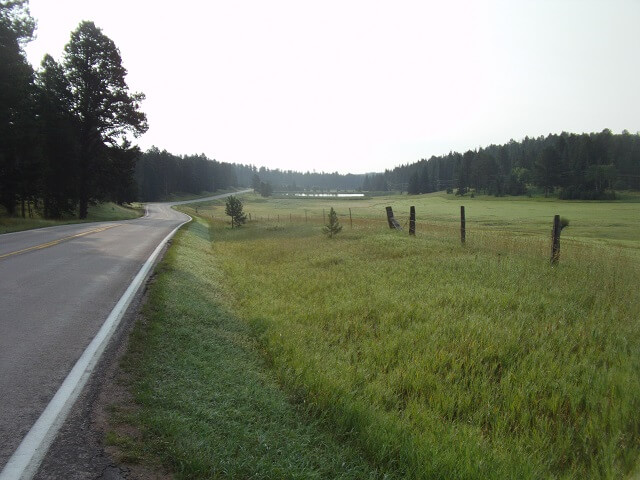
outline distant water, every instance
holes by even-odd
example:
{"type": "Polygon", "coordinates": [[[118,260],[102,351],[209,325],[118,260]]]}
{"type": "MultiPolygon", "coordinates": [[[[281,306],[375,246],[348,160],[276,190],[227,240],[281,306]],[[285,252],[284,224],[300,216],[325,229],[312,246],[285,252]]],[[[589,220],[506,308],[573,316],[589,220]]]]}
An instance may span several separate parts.
{"type": "Polygon", "coordinates": [[[301,197],[344,197],[342,198],[351,197],[364,197],[364,193],[295,193],[294,196],[301,197]]]}

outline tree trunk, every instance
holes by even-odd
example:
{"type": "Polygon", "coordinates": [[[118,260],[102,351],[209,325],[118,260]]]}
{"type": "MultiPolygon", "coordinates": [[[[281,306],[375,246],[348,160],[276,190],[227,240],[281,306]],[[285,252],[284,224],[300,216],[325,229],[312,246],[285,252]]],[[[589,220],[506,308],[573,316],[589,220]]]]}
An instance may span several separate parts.
{"type": "Polygon", "coordinates": [[[88,214],[88,198],[84,195],[80,197],[79,204],[79,208],[78,215],[79,219],[86,219],[88,214]]]}

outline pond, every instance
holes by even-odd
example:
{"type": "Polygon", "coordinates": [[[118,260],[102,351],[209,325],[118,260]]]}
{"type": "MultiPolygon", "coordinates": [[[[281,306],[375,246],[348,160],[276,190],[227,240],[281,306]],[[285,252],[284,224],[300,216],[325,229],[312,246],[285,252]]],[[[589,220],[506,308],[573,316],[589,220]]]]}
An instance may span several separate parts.
{"type": "Polygon", "coordinates": [[[347,198],[360,197],[364,197],[364,193],[295,193],[294,196],[299,197],[332,197],[347,198]]]}

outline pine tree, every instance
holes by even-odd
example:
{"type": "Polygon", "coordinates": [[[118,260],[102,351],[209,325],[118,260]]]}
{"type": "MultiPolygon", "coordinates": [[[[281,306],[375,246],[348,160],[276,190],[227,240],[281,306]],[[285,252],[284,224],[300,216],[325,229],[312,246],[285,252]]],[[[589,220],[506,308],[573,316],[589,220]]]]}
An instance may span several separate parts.
{"type": "Polygon", "coordinates": [[[226,215],[231,216],[231,225],[233,229],[234,225],[238,227],[246,222],[246,215],[243,211],[243,204],[236,196],[230,195],[226,201],[226,207],[225,211],[226,215]]]}
{"type": "Polygon", "coordinates": [[[109,148],[118,145],[131,134],[136,137],[146,132],[148,127],[145,114],[140,111],[140,103],[145,97],[140,93],[130,93],[125,79],[127,72],[123,66],[120,53],[114,42],[109,38],[93,22],[83,21],[73,33],[70,40],[66,46],[63,65],[71,94],[71,110],[78,124],[79,158],[79,189],[78,193],[79,207],[79,218],[86,218],[89,203],[101,199],[108,193],[109,187],[102,181],[109,177],[109,148]]]}
{"type": "Polygon", "coordinates": [[[338,219],[337,214],[331,206],[328,218],[328,224],[323,227],[323,232],[331,238],[342,230],[342,226],[339,223],[338,219]]]}

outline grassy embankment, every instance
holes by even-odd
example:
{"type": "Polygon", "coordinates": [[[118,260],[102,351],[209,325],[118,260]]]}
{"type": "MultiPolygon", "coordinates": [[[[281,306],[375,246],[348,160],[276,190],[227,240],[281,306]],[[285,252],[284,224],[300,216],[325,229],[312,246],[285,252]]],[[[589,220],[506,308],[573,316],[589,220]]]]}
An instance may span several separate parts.
{"type": "Polygon", "coordinates": [[[107,443],[117,447],[123,461],[134,463],[146,460],[153,464],[155,459],[174,472],[176,478],[300,478],[386,478],[364,459],[353,446],[328,432],[321,421],[312,417],[304,405],[293,405],[270,371],[251,327],[226,310],[224,280],[218,257],[211,255],[210,227],[206,220],[197,218],[174,238],[174,244],[157,269],[143,314],[145,319],[137,324],[131,338],[129,350],[122,364],[129,377],[137,407],[133,408],[126,402],[113,408],[112,429],[107,436],[107,443]],[[142,435],[135,441],[127,425],[134,425],[142,435]]]}
{"type": "MultiPolygon", "coordinates": [[[[142,408],[133,417],[142,430],[153,434],[162,458],[177,458],[174,443],[189,440],[208,453],[221,439],[199,428],[164,426],[148,419],[169,418],[182,426],[199,419],[208,426],[224,425],[237,411],[218,399],[220,390],[200,391],[212,378],[189,381],[186,395],[164,385],[165,378],[185,377],[219,361],[214,353],[220,340],[208,333],[206,325],[219,324],[219,338],[234,338],[234,328],[251,329],[258,341],[242,342],[252,352],[262,351],[284,391],[347,439],[380,471],[394,471],[407,478],[620,478],[634,469],[640,449],[640,366],[639,225],[638,202],[558,202],[550,200],[467,198],[433,195],[389,199],[403,224],[411,204],[418,210],[417,238],[385,228],[383,198],[362,201],[249,199],[244,207],[257,220],[236,231],[227,228],[222,201],[198,210],[211,227],[191,228],[179,242],[160,278],[184,278],[184,295],[196,288],[198,293],[172,310],[168,289],[153,285],[147,337],[139,334],[133,344],[146,360],[128,364],[139,376],[137,387],[142,408]],[[552,268],[548,265],[550,220],[556,212],[570,219],[570,227],[564,231],[560,266],[552,268]],[[321,236],[322,210],[331,206],[340,213],[345,230],[332,241],[321,236]],[[163,342],[182,335],[181,319],[190,319],[189,331],[200,346],[166,354],[163,342]],[[467,245],[460,246],[457,226],[460,203],[467,207],[467,245]],[[230,328],[217,321],[220,305],[244,321],[230,328]],[[186,250],[184,242],[202,239],[200,250],[186,250]],[[192,398],[197,406],[189,412],[180,403],[192,398]],[[354,213],[354,229],[349,229],[348,208],[354,213]],[[204,269],[209,283],[191,272],[204,269]]],[[[198,456],[196,447],[179,461],[201,462],[215,456],[218,462],[233,461],[224,454],[198,456]]],[[[231,397],[248,401],[264,389],[241,389],[231,397]]],[[[294,470],[284,470],[282,476],[295,477],[294,470]]],[[[242,441],[234,448],[247,449],[242,441]]]]}
{"type": "Polygon", "coordinates": [[[74,216],[67,216],[58,220],[45,219],[38,216],[37,215],[31,218],[11,217],[6,216],[4,210],[0,206],[0,234],[66,224],[90,222],[127,220],[139,217],[144,214],[144,208],[138,204],[132,204],[132,207],[122,206],[111,202],[107,202],[89,207],[87,219],[81,220],[74,216]]]}

